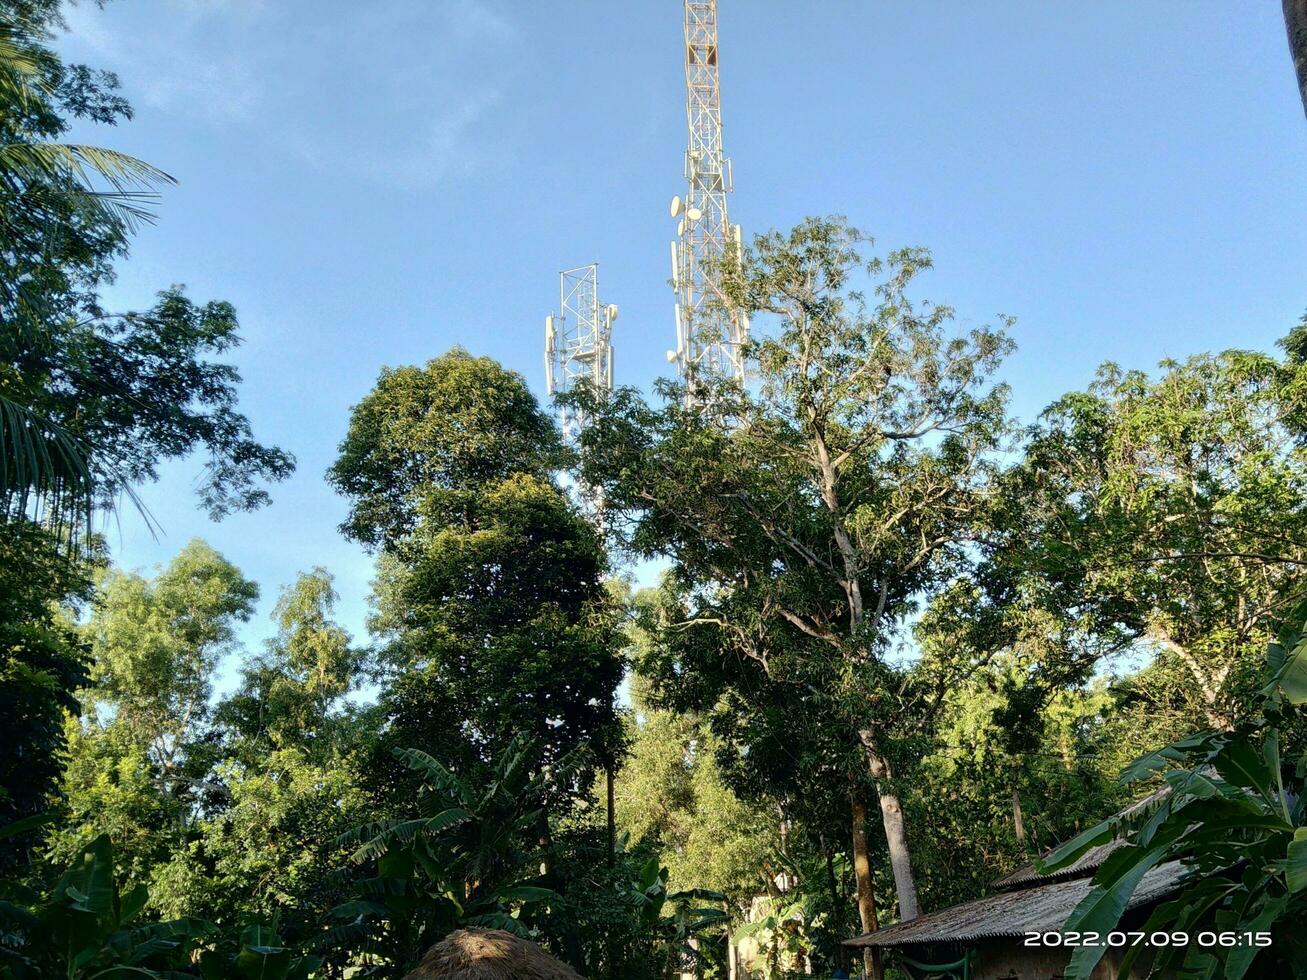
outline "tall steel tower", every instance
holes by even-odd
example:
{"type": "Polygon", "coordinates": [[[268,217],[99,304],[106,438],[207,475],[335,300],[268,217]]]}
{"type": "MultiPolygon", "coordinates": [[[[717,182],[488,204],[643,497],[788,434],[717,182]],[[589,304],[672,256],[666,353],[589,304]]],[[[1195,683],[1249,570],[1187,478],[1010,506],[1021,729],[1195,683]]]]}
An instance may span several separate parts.
{"type": "MultiPolygon", "coordinates": [[[[613,350],[611,342],[612,327],[618,313],[617,306],[600,304],[598,287],[598,264],[560,272],[560,313],[547,316],[545,324],[545,363],[548,395],[567,393],[581,380],[587,380],[600,395],[613,389],[613,350]]],[[[560,406],[560,421],[565,439],[574,443],[588,420],[572,406],[560,406]]]]}
{"type": "MultiPolygon", "coordinates": [[[[587,381],[601,397],[613,390],[613,366],[612,328],[618,314],[617,305],[600,303],[597,263],[560,272],[560,313],[547,315],[545,323],[545,363],[547,390],[550,396],[570,392],[578,382],[587,381]]],[[[616,823],[615,818],[615,760],[607,757],[604,762],[607,803],[607,861],[610,868],[615,862],[616,823]]],[[[606,537],[605,500],[601,489],[582,484],[576,485],[582,504],[590,510],[601,540],[606,537]]],[[[575,446],[582,431],[590,421],[585,414],[572,406],[559,405],[560,423],[564,440],[575,446]]]]}
{"type": "Polygon", "coordinates": [[[717,0],[684,0],[685,64],[689,141],[685,159],[686,197],[672,199],[671,215],[678,219],[678,241],[672,243],[673,286],[676,292],[676,351],[668,351],[668,360],[677,362],[679,375],[687,383],[687,403],[696,404],[695,379],[713,376],[744,379],[742,347],[749,331],[746,316],[727,302],[721,287],[719,269],[742,241],[739,226],[730,225],[726,196],[732,189],[731,163],[723,152],[718,55],[717,0]]]}

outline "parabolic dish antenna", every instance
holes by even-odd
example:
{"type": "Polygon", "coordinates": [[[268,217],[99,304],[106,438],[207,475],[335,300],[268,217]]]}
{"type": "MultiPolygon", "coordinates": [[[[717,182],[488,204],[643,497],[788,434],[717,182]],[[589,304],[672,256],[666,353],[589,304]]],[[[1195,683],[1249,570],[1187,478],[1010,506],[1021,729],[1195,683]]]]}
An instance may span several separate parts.
{"type": "Polygon", "coordinates": [[[697,221],[702,217],[702,213],[699,208],[691,207],[686,212],[686,217],[691,221],[697,221]]]}
{"type": "Polygon", "coordinates": [[[682,210],[683,205],[682,200],[679,195],[673,197],[670,207],[670,212],[672,217],[678,217],[682,210]]]}

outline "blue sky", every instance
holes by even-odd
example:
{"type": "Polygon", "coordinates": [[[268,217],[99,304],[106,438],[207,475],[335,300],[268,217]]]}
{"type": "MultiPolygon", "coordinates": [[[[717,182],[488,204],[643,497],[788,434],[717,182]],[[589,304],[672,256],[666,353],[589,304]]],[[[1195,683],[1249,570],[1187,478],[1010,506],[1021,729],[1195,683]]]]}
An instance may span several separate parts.
{"type": "MultiPolygon", "coordinates": [[[[236,304],[244,327],[242,404],[261,437],[296,453],[300,468],[267,509],[212,525],[194,506],[195,460],[173,464],[142,494],[164,531],[156,541],[130,512],[109,535],[120,564],[149,568],[201,535],[263,585],[264,601],[247,641],[269,634],[267,615],[279,587],[317,564],[337,574],[343,620],[362,635],[371,561],[335,532],[346,508],[323,482],[353,405],[370,389],[381,366],[423,362],[457,343],[514,367],[542,391],[542,319],[557,301],[557,270],[598,260],[603,298],[623,309],[616,328],[617,382],[645,386],[664,371],[674,329],[667,257],[685,142],[680,0],[371,0],[118,0],[101,9],[85,2],[69,11],[65,55],[119,72],[138,118],[117,130],[79,129],[73,136],[138,154],[179,178],[108,296],[114,308],[140,307],[171,282],[236,304]]],[[[720,0],[725,143],[736,168],[732,215],[749,232],[792,225],[807,214],[841,212],[887,247],[928,245],[936,261],[920,295],[956,306],[962,326],[1013,314],[1019,350],[1004,369],[1022,417],[1087,381],[1103,359],[1138,367],[1216,347],[1267,348],[1307,310],[1307,126],[1294,84],[1278,3],[1220,0],[947,3],[942,0],[720,0]]]]}

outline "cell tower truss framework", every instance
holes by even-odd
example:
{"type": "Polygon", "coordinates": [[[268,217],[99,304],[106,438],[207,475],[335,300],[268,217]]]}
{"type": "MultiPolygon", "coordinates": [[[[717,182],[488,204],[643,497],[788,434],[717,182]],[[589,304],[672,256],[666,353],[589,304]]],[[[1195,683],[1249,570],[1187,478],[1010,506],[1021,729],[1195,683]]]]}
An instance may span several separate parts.
{"type": "MultiPolygon", "coordinates": [[[[545,362],[547,389],[550,396],[571,392],[580,381],[587,381],[601,396],[613,389],[613,363],[612,328],[618,312],[616,305],[602,304],[599,298],[598,263],[560,272],[560,311],[545,318],[545,362]]],[[[588,420],[573,406],[560,406],[560,422],[565,440],[574,443],[588,420]]]]}
{"type": "Polygon", "coordinates": [[[684,0],[685,67],[689,140],[685,158],[686,197],[672,199],[672,216],[678,219],[678,240],[672,243],[673,286],[676,293],[676,350],[668,352],[668,359],[677,363],[679,375],[687,386],[687,402],[695,404],[694,379],[715,376],[744,380],[743,346],[748,336],[748,322],[743,312],[729,304],[721,285],[720,269],[735,256],[741,241],[740,227],[730,223],[726,196],[733,190],[731,161],[724,155],[721,117],[717,6],[716,0],[684,0]]]}

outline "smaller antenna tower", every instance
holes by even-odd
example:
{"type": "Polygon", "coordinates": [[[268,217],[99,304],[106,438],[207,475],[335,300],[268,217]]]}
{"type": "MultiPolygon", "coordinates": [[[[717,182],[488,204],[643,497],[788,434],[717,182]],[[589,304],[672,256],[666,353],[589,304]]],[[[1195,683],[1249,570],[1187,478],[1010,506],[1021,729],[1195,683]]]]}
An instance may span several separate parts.
{"type": "MultiPolygon", "coordinates": [[[[560,312],[547,317],[545,323],[545,366],[548,395],[552,396],[572,391],[579,381],[587,381],[601,396],[613,390],[613,367],[612,326],[618,315],[617,305],[600,303],[598,285],[598,264],[594,264],[560,272],[560,312]]],[[[564,439],[574,444],[589,420],[573,406],[560,406],[560,421],[564,439]]]]}

